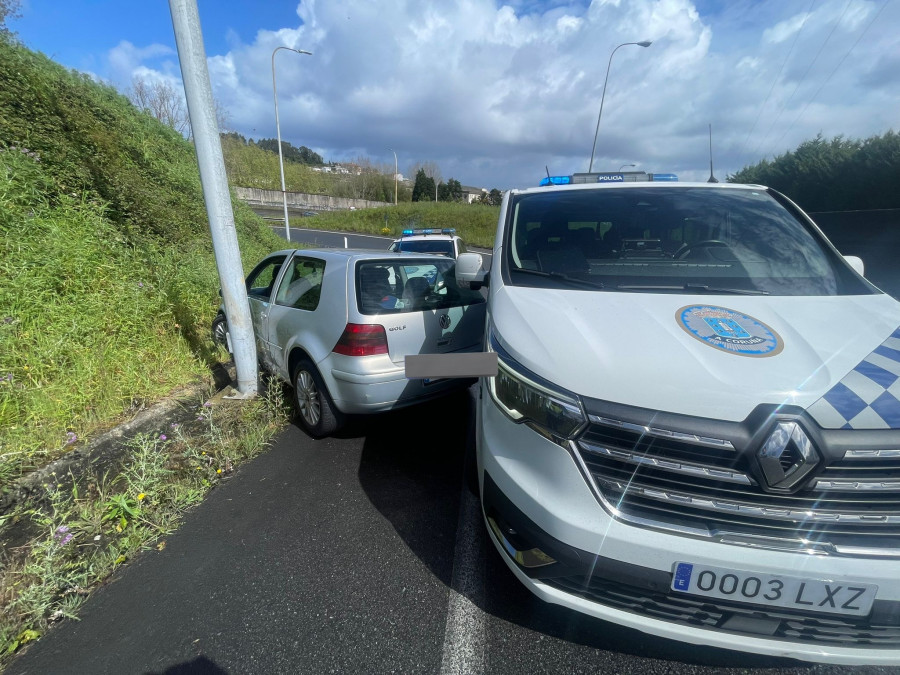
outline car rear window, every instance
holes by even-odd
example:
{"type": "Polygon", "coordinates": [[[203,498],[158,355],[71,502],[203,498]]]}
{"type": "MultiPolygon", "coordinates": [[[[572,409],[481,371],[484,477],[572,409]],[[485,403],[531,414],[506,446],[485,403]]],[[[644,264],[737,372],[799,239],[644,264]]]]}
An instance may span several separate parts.
{"type": "Polygon", "coordinates": [[[396,250],[403,252],[428,253],[433,253],[449,255],[453,255],[453,245],[452,241],[444,240],[419,240],[413,241],[403,240],[398,245],[396,250]]]}
{"type": "Polygon", "coordinates": [[[356,289],[359,311],[363,314],[393,314],[442,309],[479,303],[486,301],[480,292],[460,287],[455,280],[455,260],[436,258],[432,261],[363,261],[356,265],[356,289]]]}

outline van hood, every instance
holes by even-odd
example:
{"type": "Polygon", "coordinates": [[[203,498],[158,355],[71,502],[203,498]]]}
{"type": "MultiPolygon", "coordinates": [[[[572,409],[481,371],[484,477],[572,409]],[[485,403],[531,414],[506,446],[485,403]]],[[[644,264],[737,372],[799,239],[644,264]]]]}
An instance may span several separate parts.
{"type": "MultiPolygon", "coordinates": [[[[743,420],[757,406],[764,403],[795,405],[807,409],[839,385],[874,351],[895,340],[900,350],[900,339],[892,338],[900,325],[900,303],[885,294],[857,296],[755,296],[634,293],[525,288],[500,285],[492,289],[490,326],[496,340],[519,364],[562,388],[582,396],[662,411],[733,421],[743,420]]],[[[840,427],[846,420],[818,419],[823,426],[840,427]]]]}

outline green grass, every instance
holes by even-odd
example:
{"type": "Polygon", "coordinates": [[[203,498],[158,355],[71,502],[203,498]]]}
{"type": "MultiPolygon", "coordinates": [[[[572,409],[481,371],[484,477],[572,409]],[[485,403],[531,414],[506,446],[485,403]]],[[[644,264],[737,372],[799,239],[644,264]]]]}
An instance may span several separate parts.
{"type": "Polygon", "coordinates": [[[347,232],[359,232],[399,237],[404,228],[455,228],[459,236],[469,245],[492,249],[500,208],[485,205],[442,202],[407,202],[394,206],[352,211],[325,212],[302,222],[304,226],[347,232]]]}
{"type": "MultiPolygon", "coordinates": [[[[194,151],[189,142],[148,115],[139,112],[121,95],[24,48],[0,39],[0,487],[72,449],[72,434],[83,441],[139,407],[207,374],[212,363],[220,359],[209,338],[209,324],[219,304],[218,279],[194,151]]],[[[243,204],[235,202],[235,219],[245,270],[284,243],[243,204]]]]}

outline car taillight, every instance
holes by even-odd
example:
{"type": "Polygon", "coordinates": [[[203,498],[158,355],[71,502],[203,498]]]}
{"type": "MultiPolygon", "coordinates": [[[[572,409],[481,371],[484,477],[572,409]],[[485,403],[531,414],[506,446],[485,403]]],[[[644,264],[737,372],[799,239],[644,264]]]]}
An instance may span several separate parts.
{"type": "Polygon", "coordinates": [[[333,352],[350,356],[365,356],[389,353],[386,334],[383,326],[375,324],[358,324],[348,323],[342,335],[334,347],[333,352]]]}

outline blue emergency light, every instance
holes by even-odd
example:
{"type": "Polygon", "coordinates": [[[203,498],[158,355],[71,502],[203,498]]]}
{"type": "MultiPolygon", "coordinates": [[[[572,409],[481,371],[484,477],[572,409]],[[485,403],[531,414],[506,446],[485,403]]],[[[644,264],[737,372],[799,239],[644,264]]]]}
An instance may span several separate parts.
{"type": "Polygon", "coordinates": [[[455,228],[443,228],[439,231],[432,228],[427,228],[423,229],[406,229],[401,232],[403,237],[419,235],[425,235],[438,234],[451,235],[455,234],[456,230],[455,228]]]}
{"type": "Polygon", "coordinates": [[[638,182],[678,182],[677,174],[667,173],[656,174],[639,171],[637,172],[613,172],[591,173],[579,173],[566,176],[549,176],[541,179],[539,186],[599,183],[615,183],[638,182]]]}

